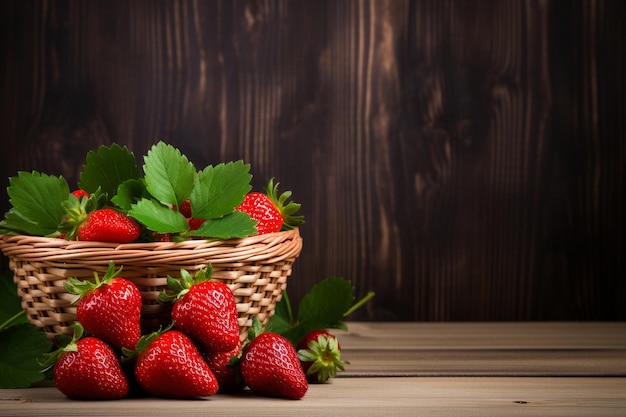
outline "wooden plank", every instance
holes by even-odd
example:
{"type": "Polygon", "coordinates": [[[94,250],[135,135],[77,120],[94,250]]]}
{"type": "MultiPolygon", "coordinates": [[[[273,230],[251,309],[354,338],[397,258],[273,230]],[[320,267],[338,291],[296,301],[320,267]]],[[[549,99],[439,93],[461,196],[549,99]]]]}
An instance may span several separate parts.
{"type": "Polygon", "coordinates": [[[337,378],[329,385],[311,385],[305,397],[298,401],[258,397],[248,392],[237,395],[219,395],[196,400],[172,400],[147,398],[102,402],[69,401],[54,388],[40,388],[24,390],[0,390],[0,415],[21,416],[83,416],[87,414],[95,416],[151,416],[194,415],[212,416],[235,415],[258,416],[292,416],[296,415],[317,416],[413,416],[417,415],[464,416],[623,416],[626,411],[626,378],[397,378],[337,378]]]}
{"type": "Polygon", "coordinates": [[[626,376],[626,323],[349,323],[349,334],[337,333],[343,350],[343,358],[349,362],[345,375],[350,376],[495,376],[626,376]]]}
{"type": "Polygon", "coordinates": [[[413,350],[386,350],[347,351],[342,357],[349,362],[345,374],[349,376],[622,376],[626,377],[626,350],[554,350],[483,349],[466,350],[458,349],[429,350],[425,349],[413,350]]]}
{"type": "Polygon", "coordinates": [[[340,338],[342,346],[346,349],[484,349],[510,348],[543,349],[626,349],[626,322],[348,322],[349,333],[335,332],[340,338]]]}

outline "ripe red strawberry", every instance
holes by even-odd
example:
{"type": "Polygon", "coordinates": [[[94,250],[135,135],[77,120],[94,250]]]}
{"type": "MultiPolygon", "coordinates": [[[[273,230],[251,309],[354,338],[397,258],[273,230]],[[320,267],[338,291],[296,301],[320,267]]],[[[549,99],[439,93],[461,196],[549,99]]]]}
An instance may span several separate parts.
{"type": "Polygon", "coordinates": [[[80,324],[76,324],[74,337],[68,345],[51,354],[48,359],[54,362],[53,378],[57,388],[66,396],[73,399],[96,400],[121,399],[129,393],[129,384],[123,371],[120,362],[113,349],[103,341],[95,337],[86,337],[82,338],[83,330],[80,324]]]}
{"type": "Polygon", "coordinates": [[[308,381],[325,382],[330,378],[334,378],[339,370],[344,371],[344,363],[341,359],[341,348],[335,336],[326,330],[315,330],[310,332],[298,343],[297,350],[303,369],[306,374],[308,381]]]}
{"type": "Polygon", "coordinates": [[[187,218],[187,221],[189,225],[189,229],[192,230],[196,230],[206,221],[205,219],[193,218],[187,218]]]}
{"type": "Polygon", "coordinates": [[[238,343],[237,347],[231,351],[218,352],[214,352],[206,350],[201,351],[203,357],[213,372],[218,382],[219,388],[219,392],[232,392],[242,390],[245,386],[242,379],[238,361],[232,362],[233,356],[237,357],[240,353],[241,347],[241,343],[238,343]]]}
{"type": "Polygon", "coordinates": [[[190,201],[189,199],[188,199],[181,203],[179,208],[177,210],[187,218],[191,218],[192,217],[192,213],[190,201]]]}
{"type": "Polygon", "coordinates": [[[274,184],[272,178],[265,189],[265,193],[257,192],[251,192],[246,195],[243,202],[235,210],[247,213],[252,218],[257,221],[257,234],[271,233],[291,229],[304,222],[303,216],[297,216],[293,215],[300,209],[300,204],[293,202],[287,202],[292,193],[287,191],[278,196],[278,189],[279,183],[274,184]]]}
{"type": "Polygon", "coordinates": [[[97,337],[117,347],[122,348],[134,349],[141,335],[140,319],[142,304],[141,294],[135,284],[119,276],[122,268],[115,272],[115,265],[111,262],[105,275],[101,281],[98,274],[94,272],[94,282],[69,278],[65,286],[66,290],[72,294],[78,295],[76,312],[78,321],[83,325],[85,329],[97,337]]]}
{"type": "Polygon", "coordinates": [[[264,332],[255,337],[249,344],[245,346],[240,359],[241,374],[247,386],[257,394],[275,397],[282,397],[292,399],[300,399],[305,395],[308,389],[308,383],[294,347],[287,339],[280,335],[270,332],[264,332]]]}
{"type": "Polygon", "coordinates": [[[78,239],[82,241],[94,241],[111,242],[128,243],[136,241],[140,237],[141,231],[141,227],[137,221],[123,213],[111,208],[103,208],[95,210],[88,214],[85,220],[78,226],[77,233],[78,239]]]}
{"type": "Polygon", "coordinates": [[[168,283],[170,290],[164,290],[157,299],[161,302],[173,302],[171,316],[176,328],[190,336],[205,348],[214,352],[232,351],[239,344],[239,328],[236,302],[232,290],[225,283],[209,281],[213,269],[209,266],[208,268],[197,272],[194,279],[187,270],[181,270],[181,279],[178,280],[168,276],[168,283]]]}
{"type": "Polygon", "coordinates": [[[190,338],[177,330],[164,329],[142,337],[135,351],[124,350],[125,355],[129,357],[136,357],[134,374],[138,383],[147,393],[157,396],[175,398],[191,398],[216,394],[219,387],[216,379],[213,373],[190,338]]]}
{"type": "Polygon", "coordinates": [[[81,189],[76,189],[78,190],[74,190],[70,193],[72,194],[78,198],[84,197],[88,198],[89,196],[89,194],[85,191],[81,189]]]}

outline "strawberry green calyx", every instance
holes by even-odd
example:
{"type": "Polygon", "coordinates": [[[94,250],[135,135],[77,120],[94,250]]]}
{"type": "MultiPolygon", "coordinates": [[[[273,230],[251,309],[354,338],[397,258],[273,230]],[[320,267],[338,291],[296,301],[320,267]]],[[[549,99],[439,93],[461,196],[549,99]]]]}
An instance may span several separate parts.
{"type": "Polygon", "coordinates": [[[127,362],[135,358],[141,354],[149,345],[161,335],[172,329],[174,327],[174,323],[172,322],[165,328],[161,327],[157,330],[151,333],[142,336],[137,343],[135,349],[122,348],[121,351],[123,355],[122,361],[127,362]]]}
{"type": "Polygon", "coordinates": [[[213,270],[211,265],[209,264],[207,268],[199,270],[194,277],[186,270],[182,269],[180,270],[181,278],[177,279],[170,276],[167,277],[168,289],[164,289],[158,296],[157,301],[161,303],[171,303],[181,298],[188,293],[192,286],[209,280],[211,278],[213,270]]]}
{"type": "Polygon", "coordinates": [[[65,235],[65,240],[76,240],[79,226],[86,220],[90,212],[103,207],[107,202],[107,197],[99,189],[90,195],[80,197],[71,192],[67,199],[61,204],[66,213],[66,216],[59,226],[59,232],[65,235]]]}
{"type": "Polygon", "coordinates": [[[43,360],[41,364],[44,368],[41,372],[46,372],[54,366],[59,358],[66,352],[74,352],[78,351],[77,342],[83,337],[84,333],[84,328],[79,322],[75,322],[73,328],[73,335],[70,341],[65,345],[54,351],[44,354],[43,360]]]}
{"type": "Polygon", "coordinates": [[[298,350],[298,357],[302,362],[311,363],[307,371],[307,376],[313,375],[317,374],[317,378],[318,382],[323,383],[336,376],[338,370],[343,371],[345,365],[341,358],[341,353],[337,339],[333,337],[328,337],[322,334],[315,340],[309,342],[307,348],[298,350]]]}
{"type": "Polygon", "coordinates": [[[292,191],[286,191],[278,195],[278,188],[280,183],[275,183],[273,178],[269,180],[269,181],[265,189],[265,193],[273,202],[280,212],[283,219],[283,223],[282,230],[290,230],[304,223],[304,216],[300,215],[295,215],[301,207],[301,204],[292,201],[288,201],[292,195],[292,191]]]}
{"type": "Polygon", "coordinates": [[[64,283],[64,287],[69,293],[77,296],[73,303],[75,303],[81,298],[92,291],[101,287],[120,275],[122,267],[115,271],[115,264],[111,261],[104,276],[100,279],[98,273],[94,271],[94,282],[88,280],[82,281],[72,277],[68,277],[68,282],[64,283]]]}

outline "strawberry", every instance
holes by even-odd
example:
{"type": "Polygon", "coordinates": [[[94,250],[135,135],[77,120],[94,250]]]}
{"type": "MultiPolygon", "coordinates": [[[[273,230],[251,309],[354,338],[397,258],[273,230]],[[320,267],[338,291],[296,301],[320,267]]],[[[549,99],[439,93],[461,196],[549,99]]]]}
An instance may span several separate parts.
{"type": "Polygon", "coordinates": [[[215,352],[232,351],[239,342],[239,328],[236,302],[232,290],[225,283],[209,281],[212,273],[211,265],[206,269],[198,271],[194,279],[187,270],[181,270],[181,279],[167,278],[169,290],[164,290],[157,299],[162,303],[173,302],[171,316],[176,328],[190,336],[205,348],[215,352]]]}
{"type": "Polygon", "coordinates": [[[233,357],[237,357],[240,353],[241,347],[241,343],[237,343],[237,347],[230,351],[216,352],[205,350],[201,351],[203,357],[213,372],[218,382],[219,388],[219,392],[232,392],[241,390],[245,387],[237,361],[233,362],[233,357]]]}
{"type": "Polygon", "coordinates": [[[162,397],[177,398],[191,398],[216,394],[219,388],[217,380],[191,339],[182,332],[168,328],[142,336],[134,351],[123,349],[126,357],[136,359],[134,371],[138,384],[149,394],[162,397]]]}
{"type": "Polygon", "coordinates": [[[171,233],[162,233],[152,232],[151,235],[152,239],[157,242],[172,242],[173,238],[171,233]]]}
{"type": "Polygon", "coordinates": [[[305,337],[298,343],[297,350],[303,369],[306,374],[309,381],[316,381],[322,383],[326,382],[330,378],[334,378],[339,370],[344,371],[344,363],[341,359],[341,348],[335,336],[326,330],[313,330],[305,335],[305,337]]]}
{"type": "Polygon", "coordinates": [[[141,227],[137,221],[123,213],[111,208],[100,208],[89,213],[84,221],[78,227],[77,231],[78,239],[82,241],[94,241],[111,242],[128,243],[136,241],[141,236],[141,227]]]}
{"type": "Polygon", "coordinates": [[[48,360],[54,363],[53,378],[57,388],[66,396],[73,399],[86,399],[97,400],[120,399],[126,396],[129,391],[129,384],[123,371],[120,362],[113,349],[102,340],[91,336],[82,338],[83,328],[77,322],[74,329],[74,337],[69,344],[48,356],[48,360]]]}
{"type": "Polygon", "coordinates": [[[240,205],[236,207],[236,210],[246,213],[253,219],[257,221],[257,234],[271,233],[294,228],[304,222],[303,216],[297,216],[293,215],[300,209],[300,204],[293,202],[287,202],[292,193],[287,191],[278,196],[278,189],[279,183],[274,184],[272,178],[265,189],[265,193],[257,192],[251,192],[245,195],[244,200],[240,205]]]}
{"type": "Polygon", "coordinates": [[[67,291],[78,296],[75,302],[78,303],[76,311],[78,321],[92,334],[117,347],[133,349],[141,336],[140,318],[142,305],[141,295],[135,284],[119,276],[122,268],[116,271],[114,264],[110,263],[106,273],[101,281],[96,271],[94,273],[95,281],[82,281],[70,277],[65,285],[67,291]]]}
{"type": "Polygon", "coordinates": [[[189,229],[192,230],[196,230],[206,221],[205,219],[193,218],[192,217],[186,219],[189,225],[189,229]]]}
{"type": "Polygon", "coordinates": [[[187,218],[191,218],[192,217],[192,213],[190,201],[189,199],[186,199],[183,203],[182,202],[177,210],[187,218]]]}
{"type": "Polygon", "coordinates": [[[70,193],[79,199],[82,197],[84,197],[89,198],[89,194],[85,191],[81,189],[76,189],[78,190],[74,190],[70,193]]]}
{"type": "Polygon", "coordinates": [[[292,399],[300,399],[305,395],[308,389],[308,383],[294,347],[285,337],[273,332],[264,332],[253,338],[244,348],[240,360],[241,374],[245,383],[253,392],[262,395],[292,399]]]}

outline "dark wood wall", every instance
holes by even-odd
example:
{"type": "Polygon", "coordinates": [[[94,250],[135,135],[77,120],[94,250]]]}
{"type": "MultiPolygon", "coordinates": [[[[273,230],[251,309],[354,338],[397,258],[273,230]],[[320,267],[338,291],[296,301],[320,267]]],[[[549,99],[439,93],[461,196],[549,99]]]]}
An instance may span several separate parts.
{"type": "MultiPolygon", "coordinates": [[[[605,0],[353,0],[248,1],[8,0],[0,2],[0,144],[2,189],[18,170],[36,170],[64,176],[74,185],[86,152],[113,141],[125,145],[141,156],[156,140],[165,140],[180,148],[198,167],[241,158],[252,165],[255,188],[274,176],[302,203],[307,222],[301,230],[305,246],[288,287],[292,298],[297,299],[314,283],[330,275],[352,279],[359,297],[371,289],[378,294],[354,319],[386,320],[626,320],[625,210],[625,2],[605,0]]],[[[1,201],[3,212],[9,207],[6,196],[1,201]]]]}

